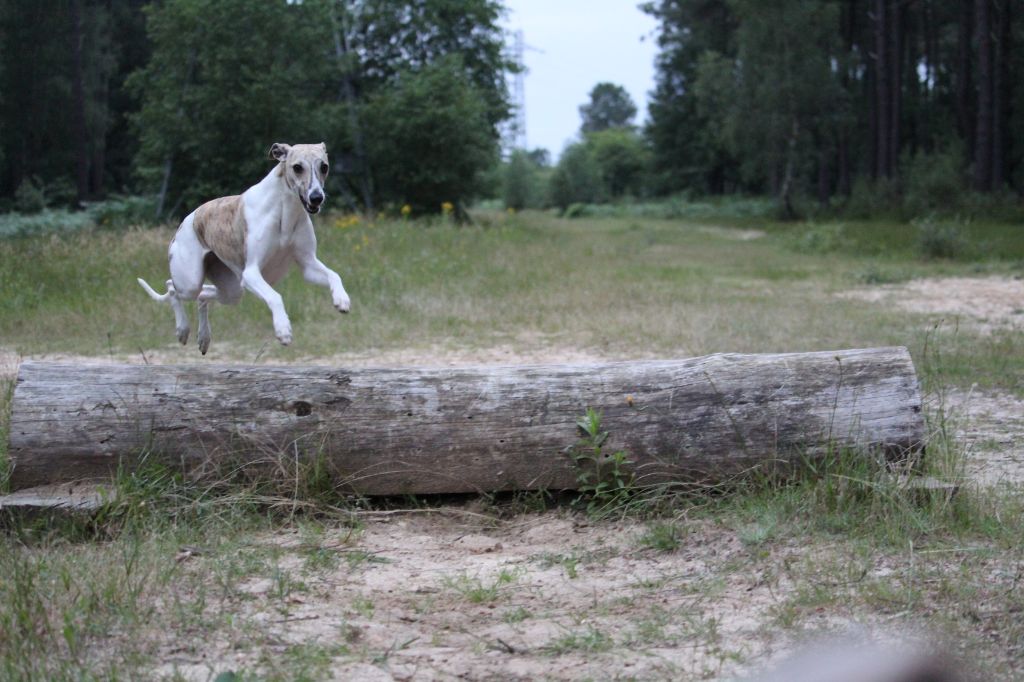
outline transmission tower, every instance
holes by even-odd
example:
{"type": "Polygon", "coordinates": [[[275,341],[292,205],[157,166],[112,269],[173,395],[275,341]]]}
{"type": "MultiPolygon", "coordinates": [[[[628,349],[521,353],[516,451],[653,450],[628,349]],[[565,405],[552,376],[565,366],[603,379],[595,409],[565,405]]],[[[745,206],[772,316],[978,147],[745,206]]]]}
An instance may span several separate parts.
{"type": "Polygon", "coordinates": [[[511,149],[527,149],[525,86],[525,66],[524,53],[526,48],[522,29],[515,31],[513,60],[517,67],[517,71],[514,77],[512,97],[513,115],[509,133],[509,145],[511,149]]]}
{"type": "Polygon", "coordinates": [[[505,125],[503,131],[504,153],[507,154],[514,150],[527,148],[525,80],[526,70],[524,53],[528,50],[543,54],[544,51],[527,44],[524,39],[524,32],[520,29],[515,32],[510,59],[516,67],[512,85],[511,101],[512,107],[511,117],[505,125]]]}

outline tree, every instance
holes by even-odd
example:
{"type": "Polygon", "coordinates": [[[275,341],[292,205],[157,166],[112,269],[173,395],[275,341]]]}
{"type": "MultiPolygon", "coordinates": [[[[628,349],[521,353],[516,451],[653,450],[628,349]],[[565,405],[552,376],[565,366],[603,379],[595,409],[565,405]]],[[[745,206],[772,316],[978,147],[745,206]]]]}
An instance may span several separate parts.
{"type": "Polygon", "coordinates": [[[165,211],[172,214],[213,197],[240,192],[268,171],[267,149],[272,142],[323,141],[324,118],[318,102],[327,101],[328,63],[309,45],[325,44],[322,21],[313,5],[239,0],[172,0],[149,6],[147,27],[154,51],[147,66],[132,76],[131,83],[143,103],[135,119],[140,135],[141,146],[137,162],[141,175],[153,186],[161,185],[165,211]]]}
{"type": "Polygon", "coordinates": [[[551,203],[564,212],[573,203],[597,203],[604,200],[605,196],[600,171],[590,147],[583,142],[576,142],[565,148],[553,173],[550,184],[551,203]]]}
{"type": "Polygon", "coordinates": [[[631,122],[637,112],[636,106],[627,91],[621,86],[606,82],[596,84],[589,94],[590,102],[582,105],[578,108],[582,119],[581,130],[585,133],[597,132],[613,128],[627,128],[632,126],[631,122]]]}
{"type": "Polygon", "coordinates": [[[170,0],[150,7],[148,27],[154,57],[132,80],[143,106],[136,118],[142,137],[138,164],[148,183],[166,197],[165,212],[175,213],[208,197],[241,190],[267,170],[266,149],[272,141],[324,141],[343,172],[332,175],[333,187],[358,196],[367,210],[379,199],[414,202],[423,210],[439,211],[441,202],[471,197],[476,187],[471,173],[493,154],[496,123],[508,115],[501,33],[496,23],[501,8],[492,0],[410,0],[400,3],[381,0],[309,0],[299,3],[234,0],[170,0]],[[465,115],[465,140],[451,136],[452,115],[465,115]],[[395,101],[435,109],[399,116],[395,101]],[[439,173],[435,181],[411,168],[422,163],[439,173]],[[405,150],[388,140],[384,124],[392,125],[405,150]],[[437,161],[440,154],[452,154],[453,166],[447,170],[437,161]],[[452,90],[427,93],[421,82],[452,90]],[[411,186],[413,176],[426,183],[422,189],[411,186]],[[205,151],[219,150],[212,159],[205,151]],[[447,151],[438,151],[441,138],[447,151]]]}
{"type": "Polygon", "coordinates": [[[634,130],[620,128],[611,128],[587,134],[586,142],[598,167],[606,195],[614,199],[628,194],[636,196],[644,192],[644,177],[649,164],[648,154],[645,143],[634,130]]]}
{"type": "Polygon", "coordinates": [[[737,55],[734,61],[708,54],[701,62],[694,88],[705,115],[722,122],[722,142],[744,161],[744,174],[748,182],[760,184],[766,181],[788,217],[795,215],[792,199],[796,179],[818,140],[830,137],[833,125],[831,116],[840,94],[826,47],[838,21],[837,3],[818,0],[779,0],[768,5],[754,0],[734,0],[732,7],[745,19],[736,32],[737,55]]]}
{"type": "Polygon", "coordinates": [[[0,4],[0,78],[0,146],[4,151],[0,167],[0,196],[11,197],[24,182],[45,184],[45,196],[54,203],[102,194],[106,169],[105,150],[110,118],[108,95],[112,80],[119,77],[113,53],[119,40],[132,40],[118,35],[112,26],[112,16],[122,16],[126,0],[71,0],[59,3],[41,3],[28,0],[7,0],[0,4]],[[70,193],[61,187],[71,182],[70,193]]]}
{"type": "Polygon", "coordinates": [[[651,0],[642,7],[659,21],[657,76],[646,131],[654,157],[656,189],[663,193],[686,188],[710,192],[772,190],[779,194],[816,187],[819,198],[826,201],[833,188],[846,195],[857,176],[883,179],[894,197],[909,184],[900,160],[945,153],[952,145],[967,151],[961,158],[971,161],[974,184],[987,190],[1008,181],[1019,187],[1022,180],[1021,117],[1012,115],[1024,106],[1024,62],[1012,46],[1024,39],[1024,16],[1010,0],[823,0],[819,2],[727,0],[651,0]]]}
{"type": "Polygon", "coordinates": [[[737,186],[736,161],[724,145],[718,130],[721,124],[700,111],[694,87],[701,56],[709,52],[730,58],[734,55],[733,37],[739,20],[727,0],[651,0],[640,7],[659,22],[656,82],[648,106],[649,123],[645,131],[652,149],[655,190],[664,193],[685,188],[720,193],[737,186]]]}
{"type": "Polygon", "coordinates": [[[545,201],[543,190],[550,171],[548,167],[548,153],[546,149],[539,148],[529,151],[518,149],[513,151],[501,169],[502,192],[506,208],[517,210],[528,208],[541,208],[545,201]]]}
{"type": "Polygon", "coordinates": [[[489,119],[488,103],[467,75],[459,57],[450,56],[419,68],[401,73],[393,82],[377,91],[370,99],[365,110],[365,122],[376,183],[382,198],[395,204],[408,204],[417,212],[439,212],[443,202],[451,202],[460,207],[475,196],[479,188],[483,171],[494,163],[497,153],[497,134],[489,119]]]}

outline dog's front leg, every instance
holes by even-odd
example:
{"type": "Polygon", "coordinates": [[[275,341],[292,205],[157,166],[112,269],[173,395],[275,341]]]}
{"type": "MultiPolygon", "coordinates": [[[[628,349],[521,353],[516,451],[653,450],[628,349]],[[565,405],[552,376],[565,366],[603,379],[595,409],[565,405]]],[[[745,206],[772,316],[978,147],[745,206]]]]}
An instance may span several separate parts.
{"type": "Polygon", "coordinates": [[[300,257],[299,262],[302,269],[304,278],[309,282],[316,285],[328,287],[331,293],[334,307],[341,313],[348,313],[351,306],[350,299],[338,274],[326,266],[315,256],[300,257]]]}
{"type": "Polygon", "coordinates": [[[275,333],[279,341],[284,345],[289,345],[292,340],[292,332],[289,318],[285,310],[281,296],[267,283],[258,267],[250,266],[243,271],[242,280],[244,286],[267,304],[271,311],[275,333]]]}

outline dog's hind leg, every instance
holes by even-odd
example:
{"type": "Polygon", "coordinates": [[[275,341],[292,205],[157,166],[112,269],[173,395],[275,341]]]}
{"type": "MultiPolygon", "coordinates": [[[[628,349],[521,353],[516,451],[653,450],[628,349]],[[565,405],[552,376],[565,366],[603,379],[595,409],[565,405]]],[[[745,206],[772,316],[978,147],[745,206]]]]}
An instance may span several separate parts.
{"type": "Polygon", "coordinates": [[[202,290],[204,277],[204,250],[193,229],[194,213],[184,220],[169,247],[169,262],[171,278],[169,289],[174,291],[171,302],[175,312],[177,338],[183,345],[187,343],[190,333],[189,320],[184,307],[184,301],[197,299],[202,290]]]}
{"type": "Polygon", "coordinates": [[[208,313],[209,300],[205,300],[201,293],[198,304],[198,346],[201,354],[205,355],[209,348],[212,338],[211,330],[208,313]]]}
{"type": "Polygon", "coordinates": [[[167,280],[168,293],[170,294],[169,301],[174,312],[175,318],[176,335],[179,342],[183,345],[187,343],[190,333],[190,324],[188,315],[182,300],[178,295],[172,280],[167,280]]]}
{"type": "Polygon", "coordinates": [[[237,298],[233,300],[225,296],[224,292],[220,291],[217,286],[207,284],[203,286],[198,298],[198,343],[199,349],[204,356],[207,352],[212,340],[212,332],[209,320],[209,304],[214,301],[229,304],[237,302],[237,298]]]}

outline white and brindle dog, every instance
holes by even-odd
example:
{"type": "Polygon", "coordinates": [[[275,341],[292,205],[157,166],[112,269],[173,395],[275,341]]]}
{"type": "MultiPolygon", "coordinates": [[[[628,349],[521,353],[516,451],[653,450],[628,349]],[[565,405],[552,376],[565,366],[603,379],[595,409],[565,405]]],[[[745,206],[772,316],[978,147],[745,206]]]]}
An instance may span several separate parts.
{"type": "Polygon", "coordinates": [[[168,254],[171,279],[167,280],[167,293],[160,295],[139,277],[138,282],[155,301],[170,303],[174,311],[177,339],[186,345],[190,332],[189,318],[184,306],[185,301],[198,300],[198,346],[204,355],[212,342],[207,305],[212,301],[232,305],[237,303],[245,288],[261,298],[271,310],[276,338],[286,346],[293,340],[291,326],[281,296],[271,287],[283,277],[294,261],[300,266],[306,281],[330,288],[334,307],[343,314],[350,310],[350,299],[338,274],[323,264],[316,256],[316,239],[310,215],[318,213],[325,198],[323,184],[329,169],[326,147],[323,143],[290,145],[274,143],[269,155],[279,163],[258,183],[239,195],[215,199],[202,205],[184,219],[170,244],[168,254]]]}

